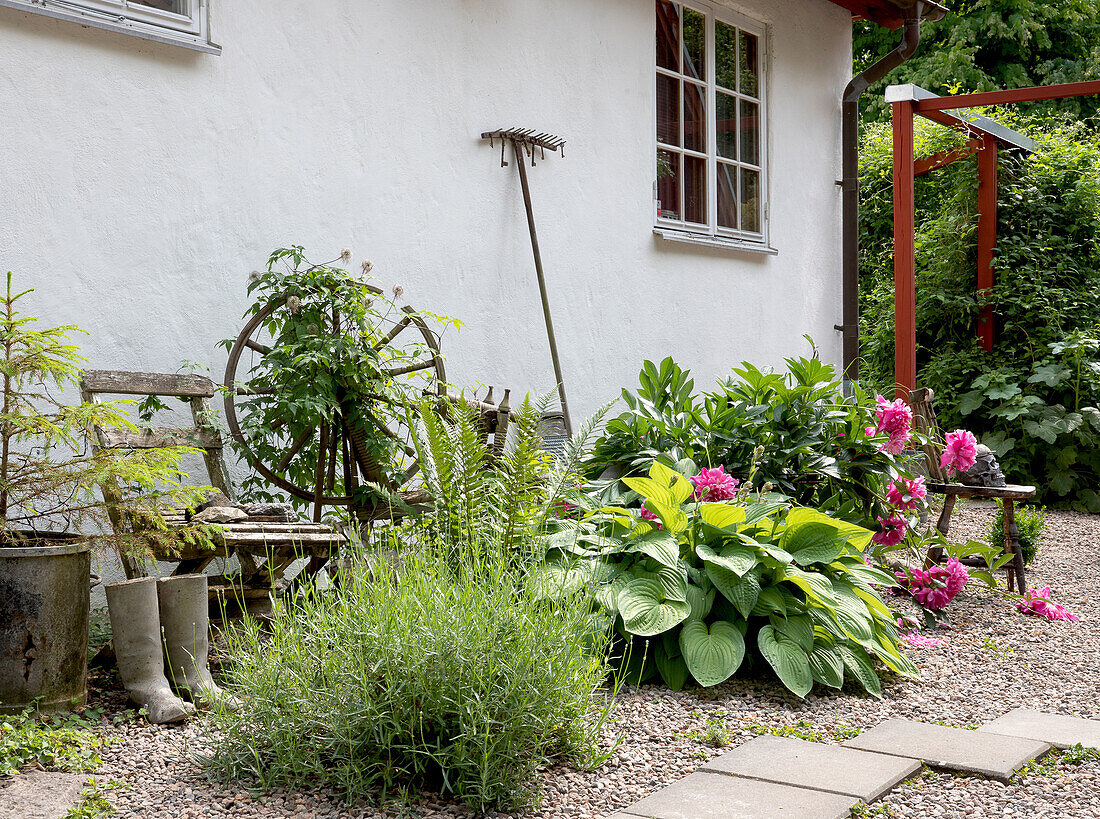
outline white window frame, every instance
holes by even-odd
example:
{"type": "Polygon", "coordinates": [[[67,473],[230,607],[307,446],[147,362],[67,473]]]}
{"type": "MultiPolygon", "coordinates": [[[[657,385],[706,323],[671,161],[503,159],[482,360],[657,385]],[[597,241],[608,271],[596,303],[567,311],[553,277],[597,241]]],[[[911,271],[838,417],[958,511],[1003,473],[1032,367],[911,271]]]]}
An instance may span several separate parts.
{"type": "MultiPolygon", "coordinates": [[[[662,146],[658,143],[656,123],[658,114],[655,83],[652,135],[653,157],[654,232],[667,239],[689,243],[731,247],[774,255],[776,251],[769,245],[769,146],[768,109],[769,63],[768,30],[766,25],[725,7],[697,0],[673,0],[679,4],[704,15],[706,20],[707,192],[707,225],[661,217],[658,210],[657,159],[662,146]],[[759,171],[761,232],[757,233],[718,226],[718,161],[716,125],[716,95],[715,20],[756,36],[758,47],[758,98],[752,98],[731,89],[723,89],[723,93],[730,92],[739,100],[746,99],[758,104],[760,126],[758,135],[760,156],[759,171]]],[[[651,61],[655,75],[678,76],[657,65],[656,38],[656,15],[654,15],[653,53],[651,61]]],[[[681,145],[676,151],[700,157],[698,152],[688,151],[681,145]]],[[[681,97],[679,117],[683,128],[683,101],[681,97]]],[[[735,167],[750,165],[737,159],[735,167]]],[[[684,202],[680,202],[680,210],[682,214],[684,202]]]]}
{"type": "Polygon", "coordinates": [[[126,33],[146,39],[185,47],[209,53],[220,54],[221,48],[210,40],[208,0],[184,0],[185,14],[178,14],[164,11],[129,0],[0,0],[0,5],[78,23],[82,25],[126,33]]]}

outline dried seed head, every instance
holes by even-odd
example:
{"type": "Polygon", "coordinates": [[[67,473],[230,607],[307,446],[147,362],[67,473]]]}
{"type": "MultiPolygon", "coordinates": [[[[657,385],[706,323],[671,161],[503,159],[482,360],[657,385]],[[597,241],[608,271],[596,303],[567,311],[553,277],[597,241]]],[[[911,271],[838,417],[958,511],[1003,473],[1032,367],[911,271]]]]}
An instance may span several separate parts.
{"type": "Polygon", "coordinates": [[[373,268],[373,264],[368,260],[364,260],[362,263],[362,272],[365,274],[369,274],[373,268]]]}
{"type": "Polygon", "coordinates": [[[400,299],[404,292],[404,288],[400,285],[395,285],[392,292],[395,299],[400,299]]]}
{"type": "Polygon", "coordinates": [[[296,296],[291,296],[287,299],[286,306],[292,315],[297,315],[301,307],[301,299],[296,296]]]}
{"type": "Polygon", "coordinates": [[[350,249],[345,248],[340,255],[340,260],[345,264],[349,263],[352,257],[352,253],[350,249]]]}
{"type": "Polygon", "coordinates": [[[307,326],[307,331],[312,334],[315,334],[320,330],[317,324],[312,323],[307,326]]]}
{"type": "Polygon", "coordinates": [[[248,279],[248,283],[252,284],[259,281],[262,275],[259,270],[254,270],[249,273],[248,279]]]}

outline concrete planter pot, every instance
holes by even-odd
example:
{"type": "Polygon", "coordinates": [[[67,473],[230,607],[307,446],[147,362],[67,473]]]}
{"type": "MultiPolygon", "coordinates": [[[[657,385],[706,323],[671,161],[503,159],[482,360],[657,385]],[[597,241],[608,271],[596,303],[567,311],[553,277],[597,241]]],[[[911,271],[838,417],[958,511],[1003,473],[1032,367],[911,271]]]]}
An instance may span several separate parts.
{"type": "Polygon", "coordinates": [[[39,709],[45,712],[65,711],[86,701],[90,597],[90,545],[79,535],[27,533],[26,539],[0,541],[0,714],[19,713],[37,700],[39,709]]]}

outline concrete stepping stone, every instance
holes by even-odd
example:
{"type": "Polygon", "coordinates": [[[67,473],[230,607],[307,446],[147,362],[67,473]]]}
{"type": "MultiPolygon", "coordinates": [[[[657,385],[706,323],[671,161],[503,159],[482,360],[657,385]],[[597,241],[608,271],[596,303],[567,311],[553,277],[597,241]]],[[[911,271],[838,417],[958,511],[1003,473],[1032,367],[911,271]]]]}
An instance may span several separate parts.
{"type": "Polygon", "coordinates": [[[844,743],[846,747],[921,760],[932,767],[974,773],[1007,783],[1015,772],[1026,763],[1048,752],[1051,746],[1046,742],[899,719],[891,719],[844,743]]]}
{"type": "Polygon", "coordinates": [[[18,774],[6,784],[0,779],[0,819],[62,819],[78,802],[80,793],[86,786],[88,777],[84,775],[65,773],[48,772],[31,769],[18,774]]]}
{"type": "Polygon", "coordinates": [[[796,738],[764,735],[704,764],[702,770],[806,788],[855,797],[869,803],[879,798],[899,783],[922,769],[918,760],[801,740],[796,738]]]}
{"type": "Polygon", "coordinates": [[[979,731],[1014,737],[1021,737],[1048,743],[1062,750],[1078,743],[1087,747],[1100,747],[1100,721],[1040,712],[1025,708],[1018,708],[980,727],[979,731]]]}
{"type": "Polygon", "coordinates": [[[859,799],[853,797],[721,774],[695,772],[616,814],[621,819],[636,819],[641,816],[650,819],[845,819],[859,799]]]}

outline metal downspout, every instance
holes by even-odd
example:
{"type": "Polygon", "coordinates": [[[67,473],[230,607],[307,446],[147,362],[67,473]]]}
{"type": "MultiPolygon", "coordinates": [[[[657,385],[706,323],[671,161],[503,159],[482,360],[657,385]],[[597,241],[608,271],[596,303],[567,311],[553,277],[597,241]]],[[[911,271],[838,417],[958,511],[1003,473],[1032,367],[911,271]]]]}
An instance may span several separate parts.
{"type": "Polygon", "coordinates": [[[858,205],[859,187],[858,167],[859,151],[859,98],[866,89],[912,57],[919,45],[921,34],[920,27],[926,4],[921,0],[917,0],[912,9],[912,16],[906,16],[902,41],[898,47],[856,76],[847,84],[842,99],[842,139],[843,143],[842,198],[843,227],[842,256],[842,324],[834,327],[843,333],[842,357],[845,381],[856,381],[859,376],[859,243],[858,205]]]}

